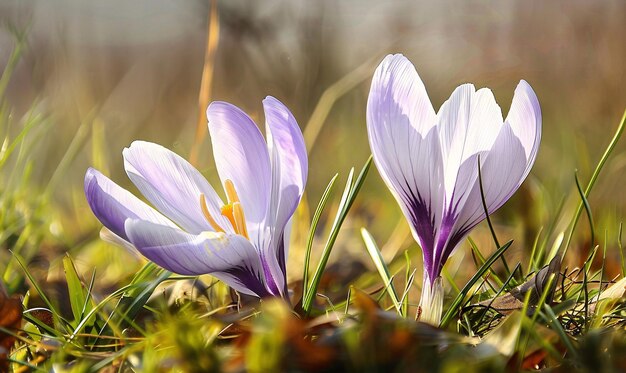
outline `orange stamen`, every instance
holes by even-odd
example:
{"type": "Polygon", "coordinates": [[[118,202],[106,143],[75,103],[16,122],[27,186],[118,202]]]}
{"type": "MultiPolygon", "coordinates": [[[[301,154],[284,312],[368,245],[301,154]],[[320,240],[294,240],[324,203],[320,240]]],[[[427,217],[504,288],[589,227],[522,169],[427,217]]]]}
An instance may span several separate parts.
{"type": "Polygon", "coordinates": [[[204,216],[207,221],[216,232],[225,232],[223,228],[221,228],[211,215],[208,209],[206,201],[206,198],[204,194],[200,194],[200,205],[204,216]]]}
{"type": "Polygon", "coordinates": [[[237,233],[236,223],[234,217],[232,204],[228,204],[221,207],[221,214],[228,219],[235,230],[237,233]]]}
{"type": "Polygon", "coordinates": [[[224,187],[227,197],[229,203],[231,203],[240,202],[239,198],[234,186],[233,182],[229,179],[226,179],[224,183],[224,187]]]}
{"type": "Polygon", "coordinates": [[[245,237],[249,239],[243,208],[239,202],[235,202],[233,205],[233,215],[236,225],[237,232],[245,237]]]}
{"type": "MultiPolygon", "coordinates": [[[[227,197],[228,204],[221,207],[221,214],[229,220],[235,232],[249,239],[249,236],[243,208],[241,204],[233,183],[231,180],[227,179],[224,183],[224,187],[227,197]]],[[[218,232],[225,232],[223,228],[219,225],[211,215],[207,206],[205,194],[200,194],[200,202],[203,214],[205,218],[214,229],[218,232]]]]}

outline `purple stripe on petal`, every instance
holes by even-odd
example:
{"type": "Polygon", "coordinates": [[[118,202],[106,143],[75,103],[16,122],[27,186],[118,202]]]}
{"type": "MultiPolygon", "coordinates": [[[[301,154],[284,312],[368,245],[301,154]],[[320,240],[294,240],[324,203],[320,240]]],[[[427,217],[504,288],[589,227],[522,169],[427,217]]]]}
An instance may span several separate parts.
{"type": "Polygon", "coordinates": [[[213,273],[212,275],[230,286],[241,293],[256,296],[260,298],[268,297],[274,295],[266,289],[265,285],[261,279],[260,274],[254,272],[247,268],[239,267],[235,267],[223,272],[213,273]]]}
{"type": "Polygon", "coordinates": [[[277,275],[273,274],[272,268],[278,264],[270,264],[270,260],[276,262],[277,260],[275,257],[271,256],[268,257],[265,253],[261,252],[260,255],[260,259],[262,266],[267,288],[274,295],[279,295],[283,292],[280,289],[285,286],[285,279],[282,273],[277,275]],[[277,280],[281,281],[281,286],[279,287],[277,280]]]}
{"type": "Polygon", "coordinates": [[[429,269],[429,274],[431,281],[433,281],[440,276],[443,266],[449,256],[463,237],[458,238],[458,233],[455,229],[456,217],[454,213],[447,213],[442,220],[438,236],[437,237],[437,242],[435,250],[435,259],[432,266],[429,269]]]}
{"type": "Polygon", "coordinates": [[[443,172],[442,156],[436,126],[436,117],[422,83],[410,62],[401,56],[388,56],[379,67],[373,78],[367,109],[367,125],[370,145],[375,163],[383,179],[398,201],[403,212],[411,224],[413,235],[421,245],[425,262],[432,263],[436,228],[442,215],[444,192],[441,180],[443,172]]]}
{"type": "Polygon", "coordinates": [[[408,193],[403,191],[402,199],[405,205],[409,220],[416,235],[422,250],[425,267],[430,268],[433,264],[435,258],[433,257],[434,253],[435,245],[434,239],[436,235],[436,230],[432,216],[429,208],[419,194],[408,189],[408,193]]]}
{"type": "MultiPolygon", "coordinates": [[[[284,231],[283,234],[280,235],[277,252],[277,257],[279,265],[281,269],[282,273],[286,275],[286,249],[285,247],[287,244],[285,240],[288,240],[288,235],[286,235],[284,231]]],[[[285,282],[285,289],[286,287],[286,280],[285,282]]]]}
{"type": "Polygon", "coordinates": [[[263,278],[264,270],[256,250],[248,240],[238,235],[229,235],[222,233],[208,232],[198,235],[193,235],[174,228],[166,227],[139,220],[128,220],[125,225],[130,240],[140,253],[163,268],[176,273],[187,275],[213,274],[219,277],[236,290],[248,294],[267,295],[259,290],[261,285],[265,288],[265,282],[263,278]]]}

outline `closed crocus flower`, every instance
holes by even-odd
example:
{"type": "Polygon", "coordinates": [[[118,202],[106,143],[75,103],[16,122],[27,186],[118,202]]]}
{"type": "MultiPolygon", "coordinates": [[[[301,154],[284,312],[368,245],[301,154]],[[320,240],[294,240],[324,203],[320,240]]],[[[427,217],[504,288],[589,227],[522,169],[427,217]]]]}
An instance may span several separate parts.
{"type": "Polygon", "coordinates": [[[411,227],[413,235],[423,250],[424,280],[421,302],[422,320],[434,324],[439,324],[442,309],[443,289],[440,276],[443,265],[458,245],[479,222],[486,218],[481,198],[478,168],[480,163],[481,175],[488,214],[496,211],[514,194],[528,174],[536,157],[541,135],[541,114],[537,97],[528,83],[522,80],[517,86],[508,115],[505,121],[490,89],[484,88],[478,90],[471,84],[460,85],[436,113],[423,84],[411,62],[402,55],[389,55],[381,63],[374,74],[367,106],[367,125],[370,145],[375,163],[382,177],[398,202],[411,227]]]}
{"type": "Polygon", "coordinates": [[[167,270],[184,275],[211,274],[238,291],[253,296],[287,296],[285,263],[288,249],[289,222],[301,198],[307,177],[308,163],[303,137],[296,121],[288,109],[275,98],[268,97],[263,102],[265,112],[267,143],[253,120],[236,106],[223,102],[214,102],[207,108],[208,124],[217,169],[227,200],[223,201],[203,176],[183,158],[161,146],[153,143],[136,141],[123,151],[125,169],[128,176],[153,207],[145,203],[94,169],[88,169],[85,178],[85,191],[88,202],[95,216],[113,233],[136,248],[142,255],[167,270]]]}

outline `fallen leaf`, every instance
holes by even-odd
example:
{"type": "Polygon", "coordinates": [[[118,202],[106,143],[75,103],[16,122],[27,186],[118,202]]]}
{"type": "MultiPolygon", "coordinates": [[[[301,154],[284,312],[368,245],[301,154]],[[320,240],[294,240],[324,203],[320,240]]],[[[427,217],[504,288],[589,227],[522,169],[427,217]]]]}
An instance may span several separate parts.
{"type": "Polygon", "coordinates": [[[491,308],[502,314],[507,315],[517,310],[521,310],[524,305],[524,299],[529,292],[531,293],[528,310],[531,314],[544,291],[549,291],[546,301],[547,303],[551,302],[556,285],[558,281],[556,277],[552,282],[550,289],[545,289],[552,274],[558,275],[561,263],[560,256],[556,255],[550,263],[539,271],[530,279],[524,283],[514,288],[506,294],[498,297],[489,299],[470,306],[468,307],[475,307],[477,306],[491,308]]]}
{"type": "MultiPolygon", "coordinates": [[[[9,331],[16,331],[21,327],[22,313],[22,305],[20,300],[15,297],[9,297],[1,283],[0,286],[0,327],[9,331]]],[[[7,356],[11,348],[15,342],[15,337],[11,334],[0,331],[0,371],[7,371],[9,362],[8,363],[7,356]]]]}

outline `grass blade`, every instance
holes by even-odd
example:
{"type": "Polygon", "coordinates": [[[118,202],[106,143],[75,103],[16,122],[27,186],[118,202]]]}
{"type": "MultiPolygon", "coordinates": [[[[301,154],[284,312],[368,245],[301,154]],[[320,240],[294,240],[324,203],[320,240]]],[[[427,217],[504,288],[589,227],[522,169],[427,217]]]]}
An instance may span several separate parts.
{"type": "Polygon", "coordinates": [[[622,277],[625,277],[626,273],[626,264],[623,251],[622,238],[623,226],[623,222],[620,222],[619,226],[617,242],[617,246],[619,251],[621,268],[621,273],[622,277]]]}
{"type": "Polygon", "coordinates": [[[63,264],[67,285],[70,304],[74,318],[74,322],[77,323],[80,321],[83,310],[83,306],[86,304],[87,298],[84,287],[77,273],[74,263],[69,255],[65,255],[63,259],[63,264]]]}
{"type": "Polygon", "coordinates": [[[466,295],[474,284],[479,280],[480,280],[485,272],[490,269],[491,265],[499,258],[503,255],[506,250],[512,245],[513,241],[511,240],[506,243],[491,255],[462,289],[446,312],[440,324],[440,327],[445,328],[457,311],[466,295]]]}
{"type": "Polygon", "coordinates": [[[320,280],[330,255],[332,247],[333,246],[340,227],[343,222],[342,215],[348,200],[353,179],[354,169],[351,169],[340,202],[331,230],[329,237],[324,248],[319,262],[310,284],[306,291],[306,294],[303,298],[303,309],[307,315],[308,314],[320,280]]]}
{"type": "MultiPolygon", "coordinates": [[[[486,220],[496,247],[501,247],[491,220],[488,209],[484,193],[484,189],[482,179],[482,174],[480,160],[480,154],[478,157],[478,176],[479,186],[481,201],[485,215],[486,220]]],[[[501,258],[507,277],[511,275],[511,271],[506,260],[503,255],[501,258]]]]}
{"type": "Polygon", "coordinates": [[[573,357],[577,357],[576,350],[571,340],[563,328],[557,317],[552,309],[548,304],[543,304],[543,310],[548,321],[553,330],[555,330],[563,342],[569,353],[573,357]]]}
{"type": "Polygon", "coordinates": [[[394,306],[399,314],[404,317],[403,309],[399,300],[387,266],[371,234],[367,230],[366,228],[361,228],[361,234],[369,255],[374,263],[381,277],[394,305],[394,306]]]}
{"type": "Polygon", "coordinates": [[[351,170],[343,193],[335,219],[333,222],[329,236],[324,247],[320,261],[312,278],[311,283],[306,292],[306,296],[303,298],[302,309],[307,316],[310,312],[312,303],[317,291],[318,286],[332,250],[340,229],[364,181],[372,162],[372,157],[370,156],[358,176],[355,182],[352,182],[354,175],[354,169],[351,170]]]}
{"type": "Polygon", "coordinates": [[[306,297],[307,291],[308,290],[309,276],[310,260],[313,241],[321,215],[326,206],[334,187],[336,181],[338,177],[336,173],[330,181],[322,195],[314,213],[309,232],[306,245],[305,258],[303,274],[303,298],[306,297]]]}
{"type": "Polygon", "coordinates": [[[144,266],[131,282],[132,287],[129,291],[125,292],[120,302],[121,314],[119,311],[117,321],[128,320],[132,320],[144,306],[153,292],[159,284],[167,279],[171,276],[171,272],[165,270],[150,262],[144,266]]]}
{"type": "Polygon", "coordinates": [[[14,258],[22,269],[30,282],[35,289],[38,293],[42,300],[46,305],[53,315],[61,315],[56,308],[46,295],[36,280],[28,270],[26,266],[24,265],[23,260],[18,254],[12,253],[14,258]]]}
{"type": "MultiPolygon", "coordinates": [[[[470,243],[470,247],[472,251],[472,255],[474,256],[476,265],[478,267],[482,266],[485,262],[485,259],[475,242],[469,236],[467,241],[470,243]]],[[[490,268],[488,272],[490,273],[489,278],[495,282],[497,286],[502,287],[504,283],[499,277],[495,271],[490,268]]],[[[497,290],[492,287],[488,281],[487,284],[495,291],[497,290]]],[[[510,272],[508,276],[509,277],[511,276],[510,272]]]]}
{"type": "Polygon", "coordinates": [[[589,222],[591,239],[590,241],[593,246],[595,242],[595,234],[594,223],[592,215],[591,208],[585,194],[582,189],[578,176],[578,172],[576,170],[575,175],[575,183],[578,191],[587,216],[589,222]]]}
{"type": "Polygon", "coordinates": [[[104,305],[119,296],[123,296],[122,297],[116,310],[116,317],[113,321],[109,320],[106,322],[112,322],[119,323],[123,321],[131,321],[145,304],[156,287],[162,282],[170,277],[171,273],[162,269],[150,261],[141,269],[133,279],[130,284],[126,285],[110,294],[87,312],[79,323],[70,337],[71,340],[84,329],[94,314],[102,309],[104,305]]]}
{"type": "MultiPolygon", "coordinates": [[[[611,141],[602,156],[592,175],[590,180],[584,193],[585,198],[589,197],[590,193],[594,186],[600,173],[609,157],[612,153],[617,143],[620,139],[626,125],[626,110],[623,115],[620,123],[611,141]]],[[[583,202],[580,202],[570,224],[571,228],[562,253],[562,258],[564,258],[571,242],[577,223],[583,208],[583,202]]]]}

